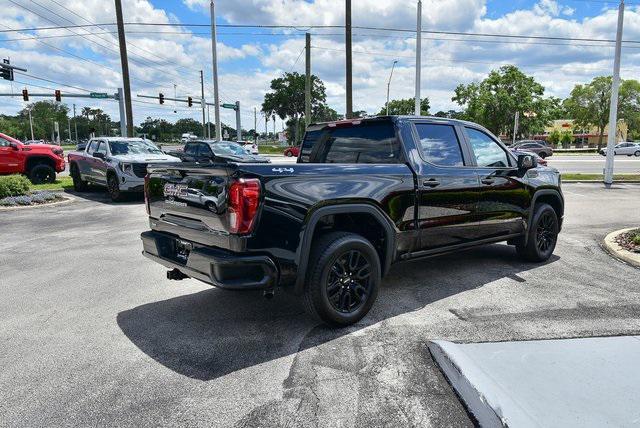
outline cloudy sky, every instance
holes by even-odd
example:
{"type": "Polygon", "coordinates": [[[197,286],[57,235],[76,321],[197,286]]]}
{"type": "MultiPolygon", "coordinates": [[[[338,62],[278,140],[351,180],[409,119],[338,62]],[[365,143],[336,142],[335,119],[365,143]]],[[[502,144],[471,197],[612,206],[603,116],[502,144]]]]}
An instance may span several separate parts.
{"type": "MultiPolygon", "coordinates": [[[[330,26],[344,25],[344,0],[216,0],[221,97],[223,102],[241,101],[243,128],[253,128],[253,107],[259,107],[271,79],[287,71],[304,72],[304,32],[312,32],[312,69],[326,84],[329,105],[344,113],[344,31],[330,26]],[[292,26],[281,29],[264,28],[272,25],[292,26]]],[[[0,0],[0,56],[28,69],[27,75],[16,75],[16,82],[0,81],[0,93],[19,92],[26,86],[30,92],[50,92],[60,88],[63,93],[114,92],[122,83],[115,26],[111,25],[15,32],[7,30],[26,28],[115,23],[113,0],[0,0]]],[[[432,33],[423,35],[422,93],[430,98],[433,112],[457,107],[450,101],[457,84],[481,80],[490,70],[504,64],[515,64],[542,83],[550,95],[565,97],[576,83],[588,82],[594,76],[612,73],[613,43],[527,38],[523,39],[432,33]]],[[[199,69],[205,71],[206,95],[212,98],[209,0],[122,0],[126,23],[174,24],[157,26],[126,25],[133,93],[182,97],[200,94],[199,69]]],[[[599,0],[423,0],[423,29],[431,31],[614,40],[618,2],[599,0]]],[[[354,109],[375,113],[385,104],[386,83],[394,60],[398,60],[391,88],[392,98],[413,97],[415,70],[415,36],[408,32],[354,28],[354,109]]],[[[353,0],[353,26],[414,30],[416,18],[415,0],[353,0]]],[[[640,0],[628,0],[625,18],[622,77],[638,79],[640,60],[640,0]]],[[[201,118],[198,109],[168,102],[162,107],[152,100],[134,99],[134,118],[137,124],[152,114],[172,121],[184,117],[201,118]]],[[[14,98],[0,97],[0,113],[14,114],[24,106],[21,96],[14,98]]],[[[76,99],[76,105],[100,107],[118,119],[116,102],[76,99]]],[[[233,111],[223,110],[223,122],[234,124],[233,111]]],[[[259,129],[264,129],[264,118],[258,117],[259,129]]]]}

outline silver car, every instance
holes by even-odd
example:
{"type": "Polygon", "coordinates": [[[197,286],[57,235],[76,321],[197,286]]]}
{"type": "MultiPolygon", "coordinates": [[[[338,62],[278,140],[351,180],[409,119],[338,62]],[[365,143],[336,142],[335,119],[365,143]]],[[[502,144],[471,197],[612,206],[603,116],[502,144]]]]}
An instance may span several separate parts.
{"type": "MultiPolygon", "coordinates": [[[[623,142],[618,144],[614,148],[614,155],[623,155],[640,157],[640,143],[634,142],[623,142]]],[[[605,147],[599,151],[604,156],[606,156],[607,149],[605,147]]]]}
{"type": "Polygon", "coordinates": [[[83,152],[71,152],[68,156],[70,168],[70,173],[76,191],[84,191],[89,184],[106,187],[112,200],[116,201],[121,200],[124,192],[142,192],[144,188],[144,179],[147,173],[147,165],[151,163],[180,163],[180,159],[163,153],[156,145],[147,140],[139,138],[105,137],[98,137],[90,140],[83,152]]]}

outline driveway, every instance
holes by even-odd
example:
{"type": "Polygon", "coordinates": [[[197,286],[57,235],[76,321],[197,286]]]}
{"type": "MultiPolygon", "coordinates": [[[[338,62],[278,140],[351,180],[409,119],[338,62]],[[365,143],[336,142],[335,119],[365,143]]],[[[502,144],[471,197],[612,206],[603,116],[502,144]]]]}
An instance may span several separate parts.
{"type": "Polygon", "coordinates": [[[101,193],[86,194],[71,204],[59,207],[0,212],[0,368],[0,419],[3,426],[171,426],[399,426],[472,426],[472,422],[425,349],[431,338],[467,342],[631,334],[640,334],[640,271],[614,260],[598,246],[607,232],[640,223],[640,186],[627,184],[606,191],[600,184],[568,184],[564,186],[567,203],[565,226],[554,257],[544,265],[522,263],[507,245],[493,245],[448,256],[396,265],[385,281],[374,308],[361,324],[344,330],[329,330],[307,319],[296,300],[283,292],[266,301],[260,293],[220,291],[193,280],[166,281],[165,269],[141,256],[140,232],[147,229],[146,213],[140,200],[111,205],[101,193]]]}

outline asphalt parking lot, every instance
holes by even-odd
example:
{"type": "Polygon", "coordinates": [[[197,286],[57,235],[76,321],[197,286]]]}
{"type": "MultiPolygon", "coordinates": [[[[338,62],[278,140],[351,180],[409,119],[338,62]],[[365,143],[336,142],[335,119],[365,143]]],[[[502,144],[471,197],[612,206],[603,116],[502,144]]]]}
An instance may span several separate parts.
{"type": "Polygon", "coordinates": [[[564,184],[567,207],[564,228],[554,257],[544,265],[522,263],[507,245],[493,245],[457,254],[396,265],[385,280],[374,309],[359,325],[343,330],[330,330],[309,321],[295,299],[281,292],[271,301],[254,292],[232,292],[215,289],[193,280],[167,282],[164,268],[142,257],[139,234],[147,228],[146,212],[140,200],[112,205],[101,192],[76,196],[76,201],[64,206],[0,212],[0,368],[0,426],[298,426],[471,426],[472,422],[425,349],[429,339],[470,342],[640,334],[640,271],[610,258],[598,244],[609,231],[638,224],[640,217],[640,185],[626,184],[605,191],[600,184],[564,184]]]}

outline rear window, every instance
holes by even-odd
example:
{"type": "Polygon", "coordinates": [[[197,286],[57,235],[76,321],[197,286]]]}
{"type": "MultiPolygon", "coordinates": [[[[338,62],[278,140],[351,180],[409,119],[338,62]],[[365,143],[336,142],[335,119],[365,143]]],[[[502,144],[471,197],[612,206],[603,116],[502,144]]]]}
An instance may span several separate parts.
{"type": "Polygon", "coordinates": [[[307,132],[301,151],[301,162],[322,163],[348,163],[386,164],[400,162],[400,144],[395,132],[394,125],[389,121],[371,122],[364,122],[359,125],[344,127],[328,127],[324,129],[307,132]]]}

